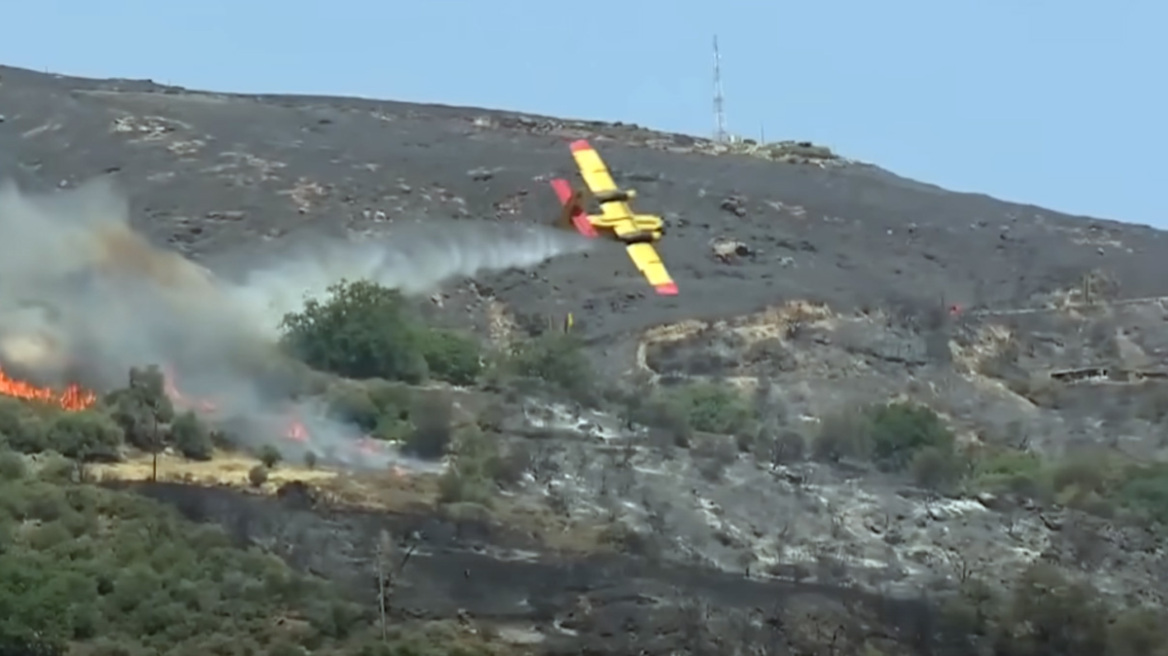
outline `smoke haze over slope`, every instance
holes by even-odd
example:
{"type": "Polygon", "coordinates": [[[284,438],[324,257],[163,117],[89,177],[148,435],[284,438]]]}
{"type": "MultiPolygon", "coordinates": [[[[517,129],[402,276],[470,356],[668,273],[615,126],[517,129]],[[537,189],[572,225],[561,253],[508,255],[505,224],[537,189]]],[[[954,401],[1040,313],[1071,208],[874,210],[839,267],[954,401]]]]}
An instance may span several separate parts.
{"type": "Polygon", "coordinates": [[[447,279],[493,269],[530,266],[561,253],[582,249],[586,242],[574,235],[554,230],[475,224],[470,222],[409,225],[388,235],[351,240],[318,238],[295,246],[279,257],[261,256],[235,281],[225,280],[174,252],[155,247],[130,227],[128,204],[109,179],[95,179],[75,189],[44,195],[25,194],[9,182],[0,189],[0,308],[0,364],[14,373],[57,385],[77,378],[92,386],[106,389],[124,384],[129,367],[160,363],[176,373],[184,392],[213,392],[216,405],[227,414],[260,415],[274,411],[254,375],[256,362],[281,357],[274,347],[279,318],[301,306],[305,296],[318,296],[338,280],[367,278],[408,293],[425,292],[447,279]]]}

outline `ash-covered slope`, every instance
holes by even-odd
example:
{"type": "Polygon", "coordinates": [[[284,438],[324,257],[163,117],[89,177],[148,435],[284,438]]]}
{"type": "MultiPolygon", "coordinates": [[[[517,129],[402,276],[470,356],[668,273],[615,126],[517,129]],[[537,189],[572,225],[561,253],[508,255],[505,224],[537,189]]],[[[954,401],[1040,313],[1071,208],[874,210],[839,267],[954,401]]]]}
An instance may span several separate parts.
{"type": "Polygon", "coordinates": [[[135,224],[148,234],[197,258],[307,227],[335,232],[415,219],[452,218],[465,221],[548,222],[557,211],[547,178],[574,172],[566,140],[591,137],[622,181],[640,191],[640,209],[665,214],[671,230],[659,248],[683,290],[677,298],[652,296],[619,247],[605,242],[590,253],[557,257],[532,273],[514,271],[480,278],[481,286],[520,313],[575,311],[593,336],[622,333],[685,317],[739,314],[794,298],[826,301],[838,309],[896,299],[1002,306],[1023,304],[1031,294],[1069,286],[1089,269],[1102,269],[1119,282],[1125,297],[1164,293],[1159,267],[1168,254],[1168,241],[1151,228],[1073,217],[977,195],[953,193],[903,179],[868,165],[814,159],[778,162],[740,154],[710,155],[711,144],[680,135],[664,135],[628,126],[524,116],[485,110],[325,97],[249,96],[187,91],[143,81],[78,79],[0,67],[0,174],[26,184],[68,186],[104,172],[117,172],[133,201],[135,224]],[[741,241],[746,253],[719,260],[711,244],[741,241]]]}

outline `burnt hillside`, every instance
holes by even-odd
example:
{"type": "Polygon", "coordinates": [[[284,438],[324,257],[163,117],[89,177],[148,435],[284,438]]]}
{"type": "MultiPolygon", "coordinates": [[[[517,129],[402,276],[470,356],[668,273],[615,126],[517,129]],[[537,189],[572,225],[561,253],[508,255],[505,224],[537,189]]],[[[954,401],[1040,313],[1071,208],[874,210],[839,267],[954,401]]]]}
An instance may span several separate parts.
{"type": "Polygon", "coordinates": [[[742,154],[711,154],[714,145],[682,135],[661,134],[629,126],[526,116],[488,110],[326,97],[230,95],[161,86],[148,81],[79,79],[0,67],[0,173],[31,186],[66,186],[104,172],[115,172],[133,199],[135,223],[153,238],[199,258],[301,229],[363,229],[409,216],[502,222],[551,221],[557,206],[545,179],[573,172],[566,141],[590,137],[621,179],[639,190],[641,209],[665,214],[671,230],[659,249],[683,291],[675,299],[652,296],[620,249],[614,246],[551,260],[533,273],[512,271],[480,278],[481,288],[520,313],[573,311],[588,318],[581,325],[594,336],[622,333],[681,318],[735,315],[796,298],[824,301],[841,310],[864,304],[946,301],[998,307],[1024,305],[1036,294],[1074,285],[1086,271],[1104,270],[1125,297],[1166,293],[1158,267],[1168,253],[1168,243],[1152,228],[1074,217],[972,194],[959,194],[903,179],[875,167],[828,157],[815,147],[778,161],[742,154]],[[744,247],[727,261],[714,257],[713,245],[738,242],[744,247]]]}

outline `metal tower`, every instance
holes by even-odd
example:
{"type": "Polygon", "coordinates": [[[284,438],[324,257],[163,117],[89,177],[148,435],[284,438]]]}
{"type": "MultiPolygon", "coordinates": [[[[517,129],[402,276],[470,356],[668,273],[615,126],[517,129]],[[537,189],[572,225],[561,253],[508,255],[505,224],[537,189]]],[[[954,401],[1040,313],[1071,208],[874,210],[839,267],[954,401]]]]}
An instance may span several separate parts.
{"type": "Polygon", "coordinates": [[[720,56],[716,34],[713,39],[714,69],[713,76],[714,92],[713,105],[715,124],[714,141],[723,143],[728,141],[728,135],[726,131],[723,91],[721,77],[720,56]]]}

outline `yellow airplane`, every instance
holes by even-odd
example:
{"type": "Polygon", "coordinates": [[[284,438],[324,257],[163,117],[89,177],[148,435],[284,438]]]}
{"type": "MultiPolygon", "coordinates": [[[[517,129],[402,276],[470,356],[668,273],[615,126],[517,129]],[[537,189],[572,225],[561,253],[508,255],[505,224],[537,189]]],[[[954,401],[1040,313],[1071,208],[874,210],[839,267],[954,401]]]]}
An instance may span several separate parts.
{"type": "Polygon", "coordinates": [[[634,213],[629,203],[635,196],[635,190],[623,190],[618,187],[600,156],[585,139],[570,143],[570,149],[586,186],[586,190],[574,190],[568,180],[559,178],[549,181],[564,208],[558,223],[572,226],[586,237],[597,238],[602,230],[608,237],[625,243],[627,252],[638,269],[660,295],[678,295],[678,287],[669,275],[653,245],[665,234],[664,222],[660,216],[634,213]],[[601,208],[601,215],[588,214],[585,204],[594,199],[601,208]]]}

